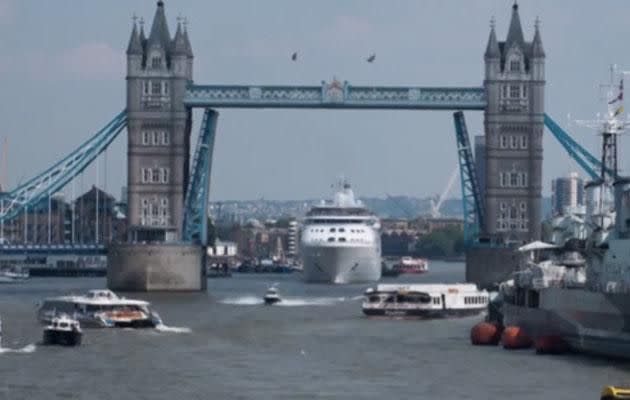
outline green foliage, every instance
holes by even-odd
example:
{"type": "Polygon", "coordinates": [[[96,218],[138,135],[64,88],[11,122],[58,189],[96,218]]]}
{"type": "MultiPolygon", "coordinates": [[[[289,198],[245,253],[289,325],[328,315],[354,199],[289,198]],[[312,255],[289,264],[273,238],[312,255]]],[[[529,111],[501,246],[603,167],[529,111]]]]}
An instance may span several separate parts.
{"type": "Polygon", "coordinates": [[[416,245],[415,252],[417,256],[436,258],[460,256],[464,253],[464,244],[463,231],[460,229],[450,227],[452,228],[437,229],[419,239],[416,245]]]}

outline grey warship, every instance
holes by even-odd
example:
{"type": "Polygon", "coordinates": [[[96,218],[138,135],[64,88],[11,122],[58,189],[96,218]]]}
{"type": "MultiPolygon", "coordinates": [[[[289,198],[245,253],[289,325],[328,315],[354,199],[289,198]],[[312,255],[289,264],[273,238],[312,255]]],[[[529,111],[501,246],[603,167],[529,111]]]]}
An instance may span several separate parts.
{"type": "MultiPolygon", "coordinates": [[[[501,285],[500,292],[503,298],[502,315],[504,324],[521,327],[534,341],[544,337],[561,338],[572,350],[610,357],[630,358],[630,178],[618,176],[617,155],[617,139],[627,123],[618,118],[623,108],[613,101],[609,103],[606,119],[601,121],[602,151],[602,169],[600,178],[585,185],[586,205],[585,210],[575,210],[567,215],[552,220],[548,243],[538,242],[523,246],[518,250],[531,255],[514,275],[513,279],[501,285]]],[[[621,82],[618,97],[623,99],[621,82]]]]}

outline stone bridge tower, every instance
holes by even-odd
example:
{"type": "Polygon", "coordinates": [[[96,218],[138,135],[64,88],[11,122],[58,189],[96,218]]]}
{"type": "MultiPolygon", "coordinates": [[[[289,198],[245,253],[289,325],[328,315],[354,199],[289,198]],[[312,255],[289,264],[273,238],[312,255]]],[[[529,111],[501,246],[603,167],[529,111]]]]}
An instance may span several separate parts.
{"type": "Polygon", "coordinates": [[[483,235],[500,243],[515,244],[539,239],[541,232],[541,191],[543,150],[542,139],[544,119],[545,55],[537,21],[532,42],[525,42],[516,2],[512,10],[511,20],[506,40],[502,42],[497,41],[493,22],[484,58],[485,62],[485,87],[487,99],[485,114],[486,157],[485,202],[486,216],[483,235]]]}
{"type": "Polygon", "coordinates": [[[127,50],[128,182],[128,207],[127,214],[129,226],[128,242],[110,244],[108,255],[107,285],[111,290],[130,291],[191,291],[204,290],[206,286],[205,267],[205,247],[181,242],[184,197],[188,181],[191,115],[183,103],[186,87],[192,80],[193,55],[185,25],[178,21],[175,36],[171,37],[165,15],[164,2],[159,0],[148,38],[144,34],[143,23],[138,27],[134,22],[127,50]]]}
{"type": "Polygon", "coordinates": [[[138,28],[134,22],[127,50],[127,101],[128,123],[128,204],[129,242],[171,241],[180,239],[183,214],[183,201],[188,181],[191,115],[182,102],[186,87],[192,79],[193,54],[185,25],[178,21],[176,34],[171,38],[165,14],[164,3],[159,0],[148,38],[144,34],[143,24],[138,28]]]}

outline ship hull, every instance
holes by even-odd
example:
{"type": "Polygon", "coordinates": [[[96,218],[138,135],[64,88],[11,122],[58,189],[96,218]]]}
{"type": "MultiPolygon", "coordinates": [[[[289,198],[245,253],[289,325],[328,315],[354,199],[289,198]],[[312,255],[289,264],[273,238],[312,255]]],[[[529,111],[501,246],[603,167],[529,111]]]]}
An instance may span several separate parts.
{"type": "Polygon", "coordinates": [[[535,338],[548,335],[560,336],[576,351],[611,357],[630,358],[630,296],[625,294],[604,293],[581,289],[548,288],[539,290],[540,296],[539,304],[537,308],[507,303],[503,305],[504,325],[515,325],[521,327],[530,337],[535,338]]]}
{"type": "Polygon", "coordinates": [[[353,247],[349,246],[302,246],[302,252],[304,277],[306,282],[330,283],[341,284],[371,282],[378,281],[381,277],[381,261],[380,248],[376,246],[353,247]]]}

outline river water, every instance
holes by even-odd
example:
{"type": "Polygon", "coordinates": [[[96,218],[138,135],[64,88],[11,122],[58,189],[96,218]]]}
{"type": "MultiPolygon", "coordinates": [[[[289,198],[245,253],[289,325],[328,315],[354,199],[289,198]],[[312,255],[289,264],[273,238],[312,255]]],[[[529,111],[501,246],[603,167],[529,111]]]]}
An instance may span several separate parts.
{"type": "MultiPolygon", "coordinates": [[[[0,286],[0,313],[4,327],[3,347],[0,351],[0,399],[506,399],[596,399],[604,384],[630,383],[630,364],[575,355],[557,356],[540,356],[531,351],[507,351],[497,347],[474,347],[469,344],[469,330],[481,317],[428,321],[367,319],[361,313],[359,296],[368,285],[327,286],[303,284],[299,275],[236,275],[232,278],[208,280],[208,293],[165,294],[157,293],[132,295],[151,301],[169,327],[163,330],[85,330],[83,346],[76,348],[46,347],[39,345],[41,330],[35,319],[36,303],[45,297],[105,287],[104,278],[34,278],[23,284],[0,286]],[[262,306],[261,297],[268,286],[275,282],[287,301],[283,306],[262,306]]],[[[429,274],[385,279],[384,282],[458,282],[464,279],[464,264],[433,262],[429,274]]]]}

